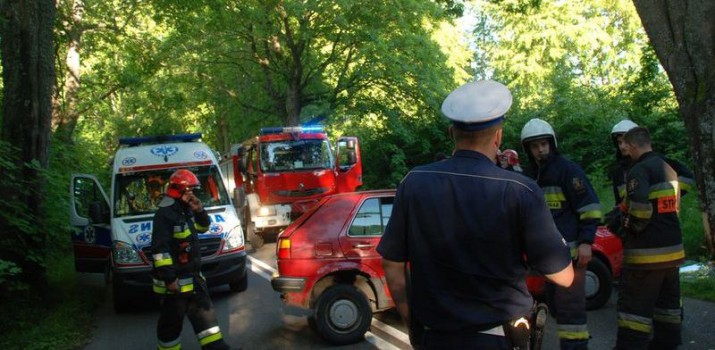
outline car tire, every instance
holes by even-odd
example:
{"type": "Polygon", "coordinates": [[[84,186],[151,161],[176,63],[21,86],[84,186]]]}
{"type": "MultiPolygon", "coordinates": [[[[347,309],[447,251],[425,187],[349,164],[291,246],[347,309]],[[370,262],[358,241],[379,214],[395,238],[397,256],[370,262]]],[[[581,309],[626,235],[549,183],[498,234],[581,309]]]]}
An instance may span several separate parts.
{"type": "Polygon", "coordinates": [[[595,310],[601,308],[609,299],[611,295],[613,286],[613,282],[611,273],[609,269],[601,259],[594,257],[589,263],[587,267],[585,280],[586,298],[586,310],[595,310]]]}
{"type": "Polygon", "coordinates": [[[229,283],[229,287],[232,292],[237,293],[247,290],[248,283],[248,279],[247,274],[244,274],[240,279],[234,282],[229,283]]]}
{"type": "Polygon", "coordinates": [[[325,340],[334,345],[343,345],[355,343],[364,339],[364,335],[368,330],[371,323],[372,315],[372,310],[366,296],[360,291],[352,285],[344,284],[337,284],[323,291],[317,301],[315,312],[315,326],[318,332],[325,340]]]}

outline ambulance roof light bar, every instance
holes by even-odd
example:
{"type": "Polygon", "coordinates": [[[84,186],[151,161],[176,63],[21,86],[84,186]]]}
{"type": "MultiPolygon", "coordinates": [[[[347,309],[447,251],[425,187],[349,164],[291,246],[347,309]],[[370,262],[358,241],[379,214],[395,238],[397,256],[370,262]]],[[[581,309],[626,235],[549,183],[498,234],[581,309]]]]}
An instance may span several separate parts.
{"type": "Polygon", "coordinates": [[[260,135],[276,134],[281,133],[321,133],[325,131],[321,125],[312,125],[310,126],[302,126],[280,127],[266,127],[260,129],[260,135]]]}
{"type": "Polygon", "coordinates": [[[171,142],[191,142],[200,140],[202,137],[202,133],[193,133],[189,134],[165,135],[155,136],[133,137],[123,137],[119,139],[119,145],[131,147],[145,144],[169,143],[171,142]]]}

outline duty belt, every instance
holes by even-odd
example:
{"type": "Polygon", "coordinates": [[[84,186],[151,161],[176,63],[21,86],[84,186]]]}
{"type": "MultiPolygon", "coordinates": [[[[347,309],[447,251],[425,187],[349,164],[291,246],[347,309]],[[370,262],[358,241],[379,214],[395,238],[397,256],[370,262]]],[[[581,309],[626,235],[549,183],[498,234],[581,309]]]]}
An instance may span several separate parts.
{"type": "Polygon", "coordinates": [[[441,333],[452,333],[450,332],[459,333],[478,333],[499,336],[505,336],[504,328],[501,324],[494,326],[489,325],[479,326],[474,326],[463,329],[457,330],[440,330],[432,329],[426,326],[423,328],[427,331],[441,333]]]}

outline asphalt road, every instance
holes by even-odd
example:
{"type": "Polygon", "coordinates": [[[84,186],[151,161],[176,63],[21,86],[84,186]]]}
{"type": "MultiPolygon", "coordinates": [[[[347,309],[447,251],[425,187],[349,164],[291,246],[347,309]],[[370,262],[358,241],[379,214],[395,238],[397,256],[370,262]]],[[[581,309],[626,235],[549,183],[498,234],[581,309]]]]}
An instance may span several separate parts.
{"type": "MultiPolygon", "coordinates": [[[[246,350],[260,349],[409,349],[404,328],[395,313],[388,312],[374,316],[372,330],[366,335],[366,341],[348,346],[334,347],[325,342],[308,327],[305,311],[294,308],[285,307],[270,286],[269,280],[275,265],[274,250],[276,244],[267,244],[262,249],[251,252],[248,290],[238,294],[231,293],[227,287],[212,288],[211,293],[224,337],[232,346],[246,350]]],[[[156,349],[155,331],[158,309],[157,303],[137,300],[137,309],[125,314],[115,314],[111,306],[111,288],[105,288],[106,300],[97,312],[97,321],[91,341],[86,345],[85,350],[138,349],[156,349]]],[[[715,350],[715,336],[711,333],[715,324],[715,304],[685,298],[684,349],[715,350]]],[[[611,350],[615,342],[616,326],[615,293],[603,309],[589,312],[589,330],[592,336],[589,348],[593,350],[611,350]]],[[[182,349],[200,349],[189,322],[185,321],[182,336],[182,349]]],[[[550,320],[543,349],[558,349],[558,342],[555,333],[555,324],[550,320]]],[[[98,274],[85,274],[84,283],[104,285],[103,276],[98,274]]]]}

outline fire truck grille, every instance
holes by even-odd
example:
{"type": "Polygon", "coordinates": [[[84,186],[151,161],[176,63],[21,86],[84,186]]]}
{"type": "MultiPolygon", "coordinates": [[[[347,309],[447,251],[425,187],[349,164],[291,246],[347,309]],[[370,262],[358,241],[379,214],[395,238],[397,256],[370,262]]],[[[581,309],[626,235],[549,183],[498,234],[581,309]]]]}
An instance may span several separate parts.
{"type": "MultiPolygon", "coordinates": [[[[201,257],[211,256],[217,253],[221,245],[221,238],[209,238],[205,239],[199,239],[199,245],[201,257]]],[[[153,262],[151,251],[151,246],[146,246],[141,249],[143,254],[150,263],[153,262]]]]}
{"type": "Polygon", "coordinates": [[[285,190],[275,191],[274,194],[278,196],[285,197],[307,197],[327,192],[327,188],[315,188],[313,189],[291,190],[285,190]]]}

